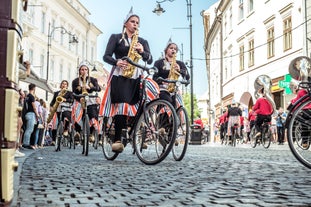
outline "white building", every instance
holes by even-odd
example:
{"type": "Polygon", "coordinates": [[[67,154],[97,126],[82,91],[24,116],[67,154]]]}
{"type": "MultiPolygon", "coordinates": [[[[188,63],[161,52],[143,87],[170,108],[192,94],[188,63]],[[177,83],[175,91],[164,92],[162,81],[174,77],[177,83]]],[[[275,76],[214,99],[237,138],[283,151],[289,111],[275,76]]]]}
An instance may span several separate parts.
{"type": "MultiPolygon", "coordinates": [[[[96,61],[97,53],[97,38],[102,32],[93,24],[88,19],[90,12],[77,0],[56,0],[52,1],[36,0],[32,0],[28,5],[27,12],[22,12],[22,26],[24,33],[22,44],[24,55],[23,59],[27,60],[31,63],[33,71],[43,80],[48,80],[48,84],[52,86],[54,90],[58,90],[61,80],[65,79],[71,82],[78,75],[77,67],[80,62],[84,60],[88,61],[93,66],[104,71],[102,63],[96,61]],[[50,40],[50,44],[48,46],[48,40],[50,40]]],[[[46,99],[46,92],[39,88],[36,93],[39,98],[46,99]]],[[[20,82],[20,86],[26,91],[28,83],[24,82],[20,82]]],[[[51,100],[53,94],[49,93],[48,99],[51,100]]]]}
{"type": "Polygon", "coordinates": [[[277,107],[286,107],[291,95],[286,93],[284,88],[279,87],[279,81],[284,80],[284,76],[288,73],[288,68],[290,61],[296,57],[304,54],[304,33],[305,25],[303,3],[302,1],[288,0],[279,1],[273,0],[253,1],[255,0],[221,0],[217,7],[213,6],[204,12],[203,15],[205,26],[205,46],[207,63],[207,69],[209,84],[209,90],[210,110],[215,111],[217,118],[221,113],[221,109],[230,104],[232,100],[239,102],[244,106],[246,110],[252,107],[255,101],[254,92],[255,94],[254,83],[255,79],[260,75],[265,74],[271,77],[273,85],[272,90],[273,97],[277,107]]]}

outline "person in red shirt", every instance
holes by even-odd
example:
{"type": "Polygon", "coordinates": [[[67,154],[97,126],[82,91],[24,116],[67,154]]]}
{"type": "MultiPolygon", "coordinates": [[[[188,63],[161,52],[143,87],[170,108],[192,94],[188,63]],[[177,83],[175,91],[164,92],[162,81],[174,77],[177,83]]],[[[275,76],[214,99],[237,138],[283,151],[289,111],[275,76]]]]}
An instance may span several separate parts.
{"type": "Polygon", "coordinates": [[[200,116],[199,115],[198,119],[195,120],[194,123],[195,124],[199,125],[201,130],[202,128],[203,130],[204,126],[203,123],[200,116]]]}
{"type": "Polygon", "coordinates": [[[255,127],[257,132],[256,135],[256,137],[261,135],[260,128],[264,121],[265,120],[267,120],[269,123],[271,120],[271,115],[272,115],[274,110],[272,105],[267,98],[266,98],[264,93],[263,92],[264,89],[262,89],[261,93],[262,95],[263,96],[257,99],[255,104],[252,109],[257,115],[255,123],[255,127]]]}
{"type": "Polygon", "coordinates": [[[223,111],[223,113],[219,118],[219,124],[218,124],[220,127],[220,138],[222,143],[223,143],[225,136],[227,132],[227,120],[228,122],[227,117],[227,111],[226,107],[223,111]]]}

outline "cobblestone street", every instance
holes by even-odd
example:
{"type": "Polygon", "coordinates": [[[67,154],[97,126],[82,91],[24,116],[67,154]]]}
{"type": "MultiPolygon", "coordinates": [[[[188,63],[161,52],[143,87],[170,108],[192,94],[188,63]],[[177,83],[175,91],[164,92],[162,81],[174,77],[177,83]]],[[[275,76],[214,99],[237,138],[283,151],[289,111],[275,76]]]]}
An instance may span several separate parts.
{"type": "Polygon", "coordinates": [[[176,206],[308,206],[311,202],[311,171],[298,162],[291,153],[287,145],[279,145],[273,144],[268,150],[259,145],[254,149],[247,145],[239,145],[235,148],[214,143],[203,145],[190,145],[184,161],[176,162],[170,154],[162,163],[152,166],[147,166],[139,161],[136,155],[132,155],[129,147],[114,161],[105,160],[101,149],[95,150],[92,147],[88,157],[81,155],[81,148],[75,149],[65,149],[60,152],[54,152],[54,146],[35,151],[25,151],[27,155],[23,158],[15,158],[19,163],[19,168],[15,175],[15,194],[12,206],[28,207],[33,206],[71,206],[176,206]]]}

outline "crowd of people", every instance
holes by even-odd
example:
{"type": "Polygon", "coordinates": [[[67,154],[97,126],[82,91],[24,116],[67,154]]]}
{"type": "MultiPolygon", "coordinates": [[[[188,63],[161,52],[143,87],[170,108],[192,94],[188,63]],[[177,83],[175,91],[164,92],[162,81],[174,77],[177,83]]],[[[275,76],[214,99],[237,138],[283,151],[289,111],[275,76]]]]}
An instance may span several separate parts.
{"type": "Polygon", "coordinates": [[[229,136],[229,141],[231,134],[231,128],[234,124],[238,125],[238,131],[239,137],[241,137],[244,143],[250,143],[250,133],[254,126],[256,132],[253,136],[257,137],[261,135],[261,126],[264,120],[270,122],[270,128],[272,135],[271,139],[273,143],[278,143],[279,145],[283,145],[286,137],[285,132],[285,123],[287,116],[287,114],[282,107],[279,107],[275,114],[272,104],[263,96],[256,100],[255,104],[246,114],[244,109],[236,103],[234,101],[229,108],[225,107],[222,112],[222,114],[215,122],[213,128],[214,132],[214,136],[219,137],[222,142],[225,138],[225,136],[229,136]]]}

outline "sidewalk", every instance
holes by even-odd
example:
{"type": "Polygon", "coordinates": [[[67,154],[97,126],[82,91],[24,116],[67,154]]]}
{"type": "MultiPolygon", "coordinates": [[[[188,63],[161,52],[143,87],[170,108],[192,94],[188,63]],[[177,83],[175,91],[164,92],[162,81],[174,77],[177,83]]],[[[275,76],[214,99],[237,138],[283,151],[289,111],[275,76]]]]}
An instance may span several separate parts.
{"type": "Polygon", "coordinates": [[[44,148],[35,150],[29,149],[24,149],[19,151],[25,154],[25,156],[23,157],[15,157],[15,160],[18,164],[18,168],[16,172],[14,172],[14,176],[13,189],[14,193],[12,202],[10,206],[12,207],[16,207],[17,197],[20,186],[20,178],[23,166],[24,163],[26,159],[33,154],[39,151],[44,150],[44,148]]]}

